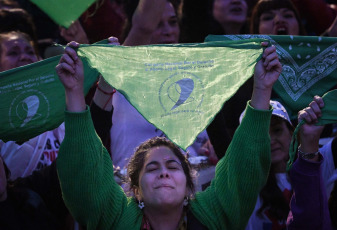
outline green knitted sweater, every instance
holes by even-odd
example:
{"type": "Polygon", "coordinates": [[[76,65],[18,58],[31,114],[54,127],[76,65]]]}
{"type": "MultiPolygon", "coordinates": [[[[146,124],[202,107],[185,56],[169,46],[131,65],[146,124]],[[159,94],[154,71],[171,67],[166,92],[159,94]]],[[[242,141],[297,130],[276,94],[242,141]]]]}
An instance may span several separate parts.
{"type": "MultiPolygon", "coordinates": [[[[66,132],[64,140],[60,148],[57,163],[57,168],[64,200],[71,213],[80,224],[87,226],[87,229],[100,229],[104,230],[111,229],[140,229],[143,216],[134,199],[126,196],[122,188],[114,181],[112,161],[107,151],[103,146],[94,129],[91,119],[89,109],[81,113],[65,112],[65,120],[66,132]]],[[[270,165],[270,147],[269,128],[271,111],[256,110],[247,104],[246,114],[235,134],[226,154],[217,164],[215,176],[210,186],[204,192],[198,192],[190,202],[190,208],[195,217],[202,223],[210,229],[244,229],[253,210],[260,190],[266,181],[270,165]]]]}

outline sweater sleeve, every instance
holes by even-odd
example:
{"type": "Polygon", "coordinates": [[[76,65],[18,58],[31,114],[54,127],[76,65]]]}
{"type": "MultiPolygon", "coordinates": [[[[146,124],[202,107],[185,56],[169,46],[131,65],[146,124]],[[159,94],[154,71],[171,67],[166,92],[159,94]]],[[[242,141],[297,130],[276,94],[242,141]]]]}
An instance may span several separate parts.
{"type": "Polygon", "coordinates": [[[327,197],[321,173],[321,168],[322,160],[319,162],[312,162],[305,160],[300,157],[295,162],[290,171],[290,177],[294,193],[293,194],[290,205],[291,212],[288,218],[288,229],[323,229],[327,230],[332,229],[330,214],[329,214],[327,197]]]}
{"type": "Polygon", "coordinates": [[[225,155],[219,162],[216,167],[215,177],[209,187],[204,191],[196,194],[195,198],[191,203],[192,211],[199,220],[210,229],[244,229],[253,210],[260,190],[265,183],[267,178],[270,166],[270,145],[269,128],[271,111],[260,110],[256,110],[247,104],[246,113],[240,125],[235,133],[232,141],[225,155]]]}
{"type": "Polygon", "coordinates": [[[110,157],[107,151],[102,144],[94,129],[89,110],[79,113],[75,113],[65,112],[65,128],[66,126],[65,138],[61,145],[57,161],[57,169],[63,196],[66,205],[77,221],[82,225],[87,226],[87,229],[113,229],[118,223],[127,205],[127,199],[121,187],[114,181],[113,172],[113,165],[110,157]]]}

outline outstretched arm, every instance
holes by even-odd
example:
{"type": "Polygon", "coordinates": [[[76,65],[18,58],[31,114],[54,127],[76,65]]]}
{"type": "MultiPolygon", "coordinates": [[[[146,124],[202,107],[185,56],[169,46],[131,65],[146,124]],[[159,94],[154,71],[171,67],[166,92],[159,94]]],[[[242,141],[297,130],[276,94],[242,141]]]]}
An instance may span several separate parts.
{"type": "Polygon", "coordinates": [[[70,42],[67,46],[64,53],[61,58],[59,63],[56,67],[56,71],[65,89],[66,103],[66,107],[69,112],[81,112],[85,110],[86,106],[84,97],[83,86],[84,79],[83,64],[81,60],[77,55],[76,51],[73,48],[79,47],[79,44],[75,42],[70,42]]]}
{"type": "Polygon", "coordinates": [[[310,106],[298,112],[298,119],[300,123],[303,119],[306,122],[300,129],[299,133],[300,143],[298,150],[298,158],[294,163],[289,173],[294,193],[292,197],[290,206],[291,210],[288,217],[288,229],[332,229],[331,221],[328,208],[327,194],[322,177],[321,164],[324,159],[319,152],[319,139],[323,130],[323,126],[316,126],[319,117],[321,117],[321,110],[324,106],[323,98],[315,96],[313,101],[308,105],[310,106]]]}
{"type": "Polygon", "coordinates": [[[83,69],[81,61],[72,47],[78,47],[77,43],[70,43],[56,68],[59,77],[65,89],[67,110],[65,114],[65,137],[61,145],[57,161],[57,169],[64,201],[71,213],[80,224],[85,226],[89,229],[108,229],[113,228],[120,223],[122,212],[126,210],[127,203],[127,199],[123,191],[118,184],[114,181],[113,168],[110,156],[107,151],[103,146],[94,129],[94,126],[84,100],[83,89],[83,69]]]}
{"type": "Polygon", "coordinates": [[[166,0],[140,0],[132,18],[132,25],[130,30],[123,44],[123,45],[128,46],[146,45],[150,44],[152,34],[155,30],[160,22],[163,13],[165,9],[166,5],[168,1],[166,0]]]}
{"type": "MultiPolygon", "coordinates": [[[[246,113],[240,125],[235,133],[232,141],[225,155],[217,164],[215,177],[211,185],[207,190],[196,195],[196,202],[192,204],[192,209],[198,219],[205,225],[213,229],[244,229],[253,210],[260,190],[266,182],[270,166],[270,147],[269,128],[271,113],[269,102],[273,84],[277,80],[281,70],[281,65],[277,56],[275,47],[267,47],[263,53],[263,57],[257,64],[255,68],[254,79],[254,91],[250,102],[246,109],[246,113]]],[[[261,45],[266,46],[267,42],[261,45]]]]}

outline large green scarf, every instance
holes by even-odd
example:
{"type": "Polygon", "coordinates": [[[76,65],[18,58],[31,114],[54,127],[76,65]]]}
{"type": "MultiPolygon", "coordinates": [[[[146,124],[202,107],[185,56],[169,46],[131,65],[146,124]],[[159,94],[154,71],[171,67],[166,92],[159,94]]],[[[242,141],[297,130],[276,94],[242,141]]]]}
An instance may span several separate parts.
{"type": "Polygon", "coordinates": [[[321,96],[333,87],[337,85],[337,49],[337,38],[321,37],[293,36],[278,36],[256,35],[229,35],[219,36],[208,36],[205,41],[216,41],[231,40],[235,41],[243,39],[256,38],[261,38],[269,40],[276,48],[281,64],[282,62],[283,70],[278,81],[274,84],[274,89],[280,98],[280,102],[285,106],[292,119],[296,119],[298,111],[307,106],[312,100],[315,95],[321,96]]]}

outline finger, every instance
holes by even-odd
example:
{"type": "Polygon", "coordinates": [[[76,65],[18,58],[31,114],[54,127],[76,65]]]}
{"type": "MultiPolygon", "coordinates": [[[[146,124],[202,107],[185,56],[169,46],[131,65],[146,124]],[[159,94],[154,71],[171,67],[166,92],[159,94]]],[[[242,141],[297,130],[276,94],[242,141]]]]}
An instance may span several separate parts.
{"type": "Polygon", "coordinates": [[[275,60],[270,61],[266,67],[267,70],[278,69],[280,68],[280,63],[278,59],[273,59],[275,60]]]}
{"type": "Polygon", "coordinates": [[[273,60],[278,59],[278,56],[276,52],[272,52],[268,54],[264,59],[264,66],[267,66],[269,62],[273,60]]]}
{"type": "Polygon", "coordinates": [[[314,113],[315,113],[317,117],[321,117],[322,113],[321,115],[321,110],[317,102],[316,101],[312,101],[309,105],[312,109],[314,113]]]}
{"type": "Polygon", "coordinates": [[[66,54],[63,54],[60,60],[60,63],[66,63],[70,65],[74,65],[74,61],[73,60],[69,55],[65,53],[66,54]]]}
{"type": "Polygon", "coordinates": [[[69,55],[69,56],[75,63],[78,59],[78,57],[76,51],[72,48],[68,46],[67,46],[65,50],[65,54],[69,55]]]}
{"type": "Polygon", "coordinates": [[[67,46],[70,47],[75,48],[79,47],[80,44],[74,41],[72,41],[68,43],[67,46]]]}
{"type": "Polygon", "coordinates": [[[68,72],[72,74],[76,73],[75,72],[75,70],[71,67],[73,66],[67,65],[69,64],[63,62],[63,63],[58,64],[56,67],[56,71],[59,73],[64,72],[68,72]]]}
{"type": "Polygon", "coordinates": [[[269,42],[265,41],[263,42],[261,42],[261,46],[266,47],[269,45],[269,42]]]}
{"type": "Polygon", "coordinates": [[[308,116],[306,117],[307,119],[306,118],[307,123],[316,123],[318,120],[318,118],[316,114],[312,108],[310,107],[306,107],[308,108],[305,108],[306,113],[307,111],[308,116]]]}
{"type": "Polygon", "coordinates": [[[269,55],[275,52],[276,54],[276,50],[275,46],[272,45],[272,46],[266,48],[263,53],[263,58],[265,58],[269,55]]]}
{"type": "Polygon", "coordinates": [[[316,101],[316,102],[319,106],[321,108],[325,107],[324,106],[324,102],[323,98],[319,97],[321,96],[316,95],[315,97],[314,95],[314,101],[316,101]]]}
{"type": "Polygon", "coordinates": [[[109,43],[116,45],[120,45],[118,38],[116,37],[115,37],[112,36],[108,38],[109,43]]]}
{"type": "Polygon", "coordinates": [[[298,122],[301,122],[303,120],[307,122],[307,123],[311,123],[311,119],[307,111],[306,112],[306,108],[304,109],[299,111],[298,116],[298,122]]]}

